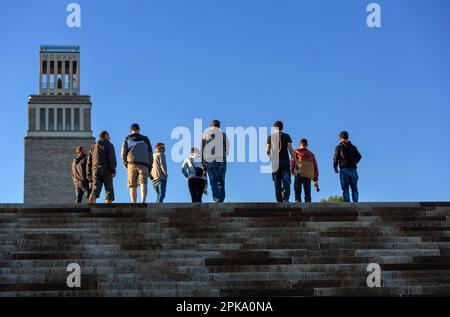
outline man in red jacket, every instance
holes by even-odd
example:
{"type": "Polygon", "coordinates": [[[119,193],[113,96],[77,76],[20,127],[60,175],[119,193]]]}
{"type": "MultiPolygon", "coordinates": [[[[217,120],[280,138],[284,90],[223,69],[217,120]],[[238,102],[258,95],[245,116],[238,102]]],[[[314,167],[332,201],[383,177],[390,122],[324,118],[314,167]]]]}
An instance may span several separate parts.
{"type": "Polygon", "coordinates": [[[295,163],[293,159],[291,159],[291,170],[295,177],[294,189],[295,191],[295,198],[296,202],[301,202],[301,198],[302,188],[303,186],[304,192],[305,202],[311,202],[311,180],[313,180],[315,189],[318,191],[318,182],[319,172],[317,162],[313,153],[307,149],[308,145],[307,139],[300,139],[300,148],[295,150],[296,155],[299,163],[299,169],[295,169],[295,163]]]}

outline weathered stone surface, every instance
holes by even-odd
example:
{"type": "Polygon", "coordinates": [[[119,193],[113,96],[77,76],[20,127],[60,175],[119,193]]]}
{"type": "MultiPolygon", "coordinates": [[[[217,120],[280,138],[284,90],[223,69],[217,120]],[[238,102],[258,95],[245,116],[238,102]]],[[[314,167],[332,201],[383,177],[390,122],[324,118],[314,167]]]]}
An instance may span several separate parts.
{"type": "Polygon", "coordinates": [[[166,204],[162,205],[144,204],[133,206],[128,204],[84,206],[64,205],[46,205],[40,206],[0,205],[0,296],[381,296],[447,295],[450,290],[450,238],[446,204],[418,203],[396,204],[269,204],[257,203],[253,204],[166,204]],[[65,284],[68,263],[78,263],[82,269],[82,289],[69,289],[65,284]],[[366,284],[368,263],[377,263],[381,265],[382,287],[378,289],[369,289],[366,284]]]}
{"type": "Polygon", "coordinates": [[[94,138],[53,138],[25,137],[25,169],[24,200],[25,204],[52,204],[71,203],[75,201],[75,190],[72,182],[71,173],[71,167],[77,145],[89,149],[94,142],[94,138]]]}

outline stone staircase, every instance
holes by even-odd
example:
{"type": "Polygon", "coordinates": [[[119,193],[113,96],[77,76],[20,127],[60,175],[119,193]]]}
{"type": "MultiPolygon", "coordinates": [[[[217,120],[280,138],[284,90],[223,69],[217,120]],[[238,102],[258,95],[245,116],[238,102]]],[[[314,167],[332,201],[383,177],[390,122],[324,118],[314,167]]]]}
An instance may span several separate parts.
{"type": "Polygon", "coordinates": [[[238,203],[234,204],[195,204],[131,205],[127,204],[84,206],[51,206],[29,207],[22,205],[0,205],[0,296],[263,296],[379,296],[450,295],[450,203],[275,204],[265,203],[238,203]],[[66,284],[66,266],[74,262],[81,266],[81,288],[71,289],[66,284]],[[367,288],[368,263],[378,263],[381,267],[382,288],[367,288]]]}

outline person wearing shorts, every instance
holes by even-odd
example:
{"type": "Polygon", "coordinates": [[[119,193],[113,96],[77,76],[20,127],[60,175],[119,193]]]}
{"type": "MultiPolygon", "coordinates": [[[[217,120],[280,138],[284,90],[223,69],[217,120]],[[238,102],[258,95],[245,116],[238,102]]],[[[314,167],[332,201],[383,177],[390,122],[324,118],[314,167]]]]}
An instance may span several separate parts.
{"type": "Polygon", "coordinates": [[[153,159],[153,155],[152,146],[149,140],[146,136],[140,134],[140,129],[139,124],[135,123],[131,125],[131,134],[126,137],[123,143],[121,153],[122,160],[124,165],[127,170],[128,186],[130,193],[131,203],[136,203],[137,199],[137,188],[140,187],[141,195],[141,202],[145,203],[148,191],[147,186],[147,182],[152,165],[153,159]]]}

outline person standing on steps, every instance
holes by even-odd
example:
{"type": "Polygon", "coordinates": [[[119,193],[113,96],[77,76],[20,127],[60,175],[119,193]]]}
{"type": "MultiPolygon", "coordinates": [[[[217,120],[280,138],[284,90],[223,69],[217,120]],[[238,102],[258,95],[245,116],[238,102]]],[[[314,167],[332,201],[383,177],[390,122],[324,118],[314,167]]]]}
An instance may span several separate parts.
{"type": "Polygon", "coordinates": [[[190,154],[188,158],[184,162],[182,168],[182,172],[185,177],[188,178],[188,184],[192,202],[202,202],[202,197],[204,193],[207,194],[207,184],[206,171],[202,163],[200,152],[200,150],[196,148],[191,148],[190,154]]]}
{"type": "Polygon", "coordinates": [[[229,141],[225,133],[220,128],[221,124],[219,120],[213,120],[209,128],[205,132],[202,137],[202,160],[203,164],[207,170],[211,186],[212,195],[214,202],[222,203],[225,199],[225,178],[227,166],[227,158],[229,151],[229,141]]]}
{"type": "Polygon", "coordinates": [[[276,198],[277,202],[289,202],[291,181],[290,160],[289,153],[294,160],[296,170],[298,167],[298,162],[297,157],[292,146],[292,140],[289,134],[283,133],[283,123],[277,120],[274,124],[273,134],[268,137],[266,148],[267,154],[271,160],[272,164],[272,178],[274,182],[276,198]]]}
{"type": "Polygon", "coordinates": [[[295,202],[301,202],[302,186],[304,190],[304,194],[305,202],[311,202],[311,180],[313,180],[315,189],[319,191],[318,182],[319,173],[318,166],[315,156],[312,152],[308,150],[308,143],[307,139],[300,139],[299,148],[294,151],[298,160],[299,167],[297,170],[295,167],[295,161],[292,157],[291,162],[291,171],[295,177],[294,185],[295,195],[295,202]]]}
{"type": "Polygon", "coordinates": [[[360,161],[362,157],[356,146],[353,145],[349,140],[349,135],[347,131],[342,131],[339,136],[341,142],[336,147],[333,160],[334,162],[333,166],[336,173],[340,173],[340,181],[343,192],[343,196],[344,202],[350,202],[349,186],[351,189],[353,202],[359,202],[358,179],[357,165],[360,161]]]}
{"type": "Polygon", "coordinates": [[[157,195],[156,202],[159,203],[163,203],[165,197],[167,181],[168,176],[165,152],[165,147],[164,143],[158,143],[155,147],[155,154],[154,152],[151,174],[152,183],[157,195]]]}
{"type": "Polygon", "coordinates": [[[127,170],[128,186],[130,193],[131,203],[136,203],[137,199],[137,187],[140,186],[141,196],[141,202],[145,203],[148,191],[147,184],[153,161],[153,153],[151,144],[148,137],[140,134],[140,129],[139,124],[135,123],[130,126],[131,134],[126,137],[123,143],[121,153],[122,160],[124,165],[127,170]]]}
{"type": "Polygon", "coordinates": [[[73,183],[75,187],[76,195],[76,201],[78,204],[82,203],[83,196],[86,194],[86,199],[88,202],[91,190],[90,185],[87,175],[87,163],[88,157],[86,151],[83,147],[80,146],[76,148],[76,157],[73,161],[72,166],[72,175],[73,183]]]}
{"type": "Polygon", "coordinates": [[[114,146],[110,141],[110,135],[106,130],[99,133],[99,139],[91,148],[89,155],[87,164],[88,166],[88,177],[92,182],[92,192],[89,199],[89,203],[95,203],[97,198],[99,197],[103,186],[104,185],[106,193],[106,203],[111,203],[115,200],[113,182],[113,178],[115,177],[117,164],[114,146]]]}

